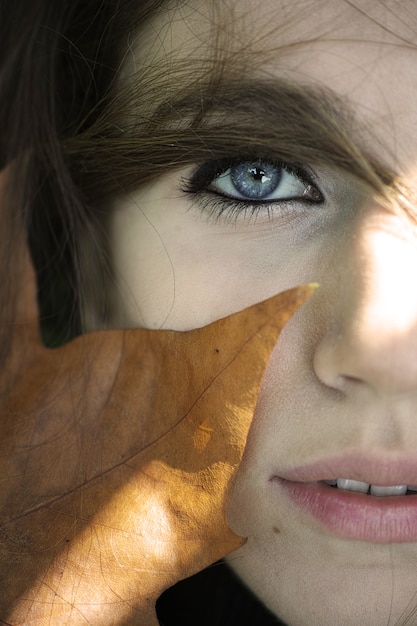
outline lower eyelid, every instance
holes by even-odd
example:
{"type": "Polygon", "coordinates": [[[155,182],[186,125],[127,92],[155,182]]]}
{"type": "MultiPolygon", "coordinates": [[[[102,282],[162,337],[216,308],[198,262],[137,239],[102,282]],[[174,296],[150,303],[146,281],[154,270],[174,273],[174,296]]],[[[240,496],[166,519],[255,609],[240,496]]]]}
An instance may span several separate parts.
{"type": "Polygon", "coordinates": [[[274,210],[271,203],[260,202],[256,203],[244,201],[240,201],[233,198],[228,198],[214,192],[210,194],[202,194],[198,200],[198,211],[202,213],[215,223],[221,223],[230,224],[241,220],[250,221],[258,219],[263,214],[269,221],[273,218],[274,210]]]}

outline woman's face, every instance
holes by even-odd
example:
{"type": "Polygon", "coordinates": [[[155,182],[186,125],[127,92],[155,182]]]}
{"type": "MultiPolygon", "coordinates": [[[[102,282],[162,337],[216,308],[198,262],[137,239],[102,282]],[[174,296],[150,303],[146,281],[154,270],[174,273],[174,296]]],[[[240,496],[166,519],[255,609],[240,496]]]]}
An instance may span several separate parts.
{"type": "MultiPolygon", "coordinates": [[[[184,330],[199,327],[297,285],[313,281],[321,287],[287,324],[269,363],[229,511],[230,526],[249,541],[228,559],[234,569],[273,611],[292,626],[375,625],[398,623],[417,603],[417,495],[362,495],[341,488],[368,490],[368,486],[417,485],[417,229],[406,217],[387,212],[346,173],[308,163],[300,170],[265,161],[255,161],[197,171],[195,165],[170,174],[118,201],[111,219],[110,236],[115,271],[119,281],[115,324],[184,330]],[[331,486],[323,482],[339,479],[359,481],[331,486]]],[[[357,116],[362,128],[360,140],[382,163],[398,172],[411,187],[417,183],[417,6],[414,0],[392,1],[277,0],[224,2],[224,26],[239,25],[244,40],[245,28],[261,51],[277,49],[258,70],[270,78],[284,77],[298,83],[324,86],[338,94],[357,116]]],[[[199,43],[209,24],[199,1],[163,29],[162,45],[199,50],[199,43]]]]}

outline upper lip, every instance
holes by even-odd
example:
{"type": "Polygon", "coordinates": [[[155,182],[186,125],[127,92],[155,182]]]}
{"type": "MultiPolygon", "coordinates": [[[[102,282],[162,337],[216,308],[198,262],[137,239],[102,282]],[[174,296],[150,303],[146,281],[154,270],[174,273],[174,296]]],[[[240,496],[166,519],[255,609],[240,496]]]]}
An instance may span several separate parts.
{"type": "Polygon", "coordinates": [[[398,485],[417,485],[417,458],[397,457],[387,456],[383,458],[374,456],[370,454],[346,453],[346,454],[309,462],[280,471],[277,477],[292,482],[313,482],[341,478],[346,478],[381,486],[398,485]]]}

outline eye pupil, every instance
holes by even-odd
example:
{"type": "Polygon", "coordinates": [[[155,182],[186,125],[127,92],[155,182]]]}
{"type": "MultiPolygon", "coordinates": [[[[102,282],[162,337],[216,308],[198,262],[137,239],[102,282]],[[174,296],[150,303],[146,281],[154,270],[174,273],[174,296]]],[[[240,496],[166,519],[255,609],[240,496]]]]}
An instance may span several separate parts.
{"type": "Polygon", "coordinates": [[[255,181],[259,181],[263,183],[268,182],[270,179],[266,174],[264,170],[257,167],[253,167],[252,169],[251,167],[251,173],[255,181]]]}
{"type": "Polygon", "coordinates": [[[280,182],[282,174],[280,168],[274,165],[247,162],[234,165],[231,169],[231,179],[236,190],[241,194],[249,198],[258,199],[266,198],[276,189],[280,182]]]}

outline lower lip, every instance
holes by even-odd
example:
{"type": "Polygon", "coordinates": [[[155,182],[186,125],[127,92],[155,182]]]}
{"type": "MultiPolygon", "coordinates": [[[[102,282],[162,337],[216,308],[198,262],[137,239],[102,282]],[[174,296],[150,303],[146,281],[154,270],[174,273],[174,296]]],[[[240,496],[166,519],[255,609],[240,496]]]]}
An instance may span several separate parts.
{"type": "Polygon", "coordinates": [[[328,530],[334,534],[347,539],[366,541],[376,543],[404,543],[417,541],[417,495],[378,497],[341,490],[319,482],[311,483],[291,482],[274,476],[271,482],[278,482],[282,490],[303,513],[312,517],[328,530]]]}

